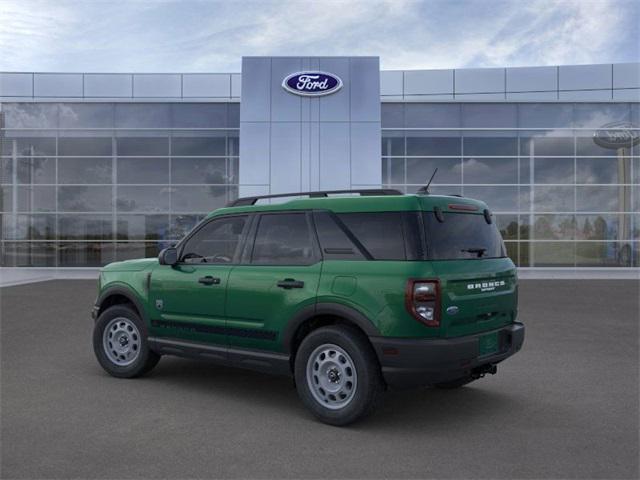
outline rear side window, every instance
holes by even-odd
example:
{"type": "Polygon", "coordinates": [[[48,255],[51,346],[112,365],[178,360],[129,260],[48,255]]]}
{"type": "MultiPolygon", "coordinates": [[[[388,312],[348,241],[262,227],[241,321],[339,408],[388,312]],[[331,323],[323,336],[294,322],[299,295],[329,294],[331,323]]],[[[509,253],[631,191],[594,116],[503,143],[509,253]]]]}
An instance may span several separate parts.
{"type": "Polygon", "coordinates": [[[336,221],[335,217],[327,212],[314,212],[314,220],[324,259],[329,260],[361,260],[365,258],[358,247],[349,236],[351,232],[345,231],[346,227],[340,226],[336,221]]]}
{"type": "Polygon", "coordinates": [[[314,245],[306,213],[293,213],[291,214],[273,214],[261,215],[255,237],[251,263],[266,265],[308,265],[314,262],[314,245]]]}
{"type": "Polygon", "coordinates": [[[506,257],[506,252],[502,238],[494,222],[489,225],[486,221],[484,215],[448,212],[443,214],[443,223],[438,220],[433,212],[424,212],[425,235],[427,244],[427,255],[430,260],[481,259],[506,257]]]}
{"type": "Polygon", "coordinates": [[[415,215],[411,212],[372,212],[370,213],[352,213],[338,214],[338,217],[375,260],[412,260],[419,259],[420,255],[419,249],[420,239],[415,223],[415,215]]]}

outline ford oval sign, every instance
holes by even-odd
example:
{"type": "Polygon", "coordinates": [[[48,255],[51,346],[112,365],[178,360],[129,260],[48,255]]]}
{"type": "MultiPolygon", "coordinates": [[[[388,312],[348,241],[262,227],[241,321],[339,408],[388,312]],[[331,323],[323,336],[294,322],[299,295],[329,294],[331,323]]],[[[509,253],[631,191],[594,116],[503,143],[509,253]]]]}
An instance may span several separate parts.
{"type": "Polygon", "coordinates": [[[594,133],[593,139],[596,144],[604,148],[614,149],[630,147],[639,143],[640,141],[640,131],[637,126],[626,122],[615,122],[604,125],[594,133]]]}
{"type": "Polygon", "coordinates": [[[330,73],[318,71],[305,71],[291,74],[284,79],[282,85],[284,89],[294,94],[304,96],[321,96],[330,94],[339,90],[342,86],[342,80],[337,76],[330,73]]]}

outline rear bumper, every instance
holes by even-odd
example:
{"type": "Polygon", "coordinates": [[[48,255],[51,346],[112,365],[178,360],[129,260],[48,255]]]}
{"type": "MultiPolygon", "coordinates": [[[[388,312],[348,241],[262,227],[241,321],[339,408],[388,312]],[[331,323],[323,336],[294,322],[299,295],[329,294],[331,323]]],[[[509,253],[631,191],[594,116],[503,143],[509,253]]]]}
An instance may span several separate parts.
{"type": "Polygon", "coordinates": [[[428,385],[450,381],[472,374],[474,369],[498,363],[519,351],[523,345],[525,328],[522,323],[514,323],[508,326],[495,330],[467,336],[445,339],[397,339],[385,337],[370,337],[382,368],[383,377],[388,385],[395,388],[404,388],[428,385]],[[479,337],[498,331],[499,345],[497,352],[487,355],[479,356],[479,337]]]}

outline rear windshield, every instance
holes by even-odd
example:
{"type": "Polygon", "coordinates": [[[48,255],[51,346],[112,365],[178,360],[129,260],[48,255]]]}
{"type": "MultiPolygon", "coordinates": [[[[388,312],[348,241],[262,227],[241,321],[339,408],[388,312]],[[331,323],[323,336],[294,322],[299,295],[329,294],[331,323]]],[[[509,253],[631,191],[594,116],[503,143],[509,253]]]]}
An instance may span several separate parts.
{"type": "Polygon", "coordinates": [[[439,221],[433,212],[424,212],[425,233],[427,245],[427,257],[432,260],[445,260],[498,258],[507,256],[502,238],[494,222],[489,225],[486,221],[484,215],[452,212],[442,213],[443,222],[439,221]]]}

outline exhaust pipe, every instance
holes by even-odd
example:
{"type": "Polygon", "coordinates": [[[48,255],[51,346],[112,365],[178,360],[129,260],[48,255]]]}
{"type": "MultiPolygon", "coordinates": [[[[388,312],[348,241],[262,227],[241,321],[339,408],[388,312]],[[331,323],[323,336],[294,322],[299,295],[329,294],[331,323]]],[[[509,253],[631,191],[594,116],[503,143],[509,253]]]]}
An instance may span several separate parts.
{"type": "Polygon", "coordinates": [[[493,364],[487,364],[476,368],[472,370],[471,375],[472,378],[475,379],[483,378],[485,375],[489,374],[493,375],[497,373],[497,366],[493,364]]]}

